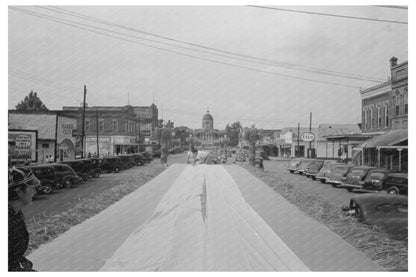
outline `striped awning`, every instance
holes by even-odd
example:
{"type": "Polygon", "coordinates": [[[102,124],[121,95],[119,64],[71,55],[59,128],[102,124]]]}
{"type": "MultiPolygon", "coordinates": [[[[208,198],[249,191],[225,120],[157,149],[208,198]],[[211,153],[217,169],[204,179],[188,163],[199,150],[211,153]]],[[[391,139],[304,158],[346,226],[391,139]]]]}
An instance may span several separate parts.
{"type": "Polygon", "coordinates": [[[372,138],[365,141],[355,147],[354,146],[354,150],[361,150],[365,148],[374,148],[382,146],[393,146],[408,140],[408,129],[399,129],[397,130],[392,130],[385,133],[372,138]]]}

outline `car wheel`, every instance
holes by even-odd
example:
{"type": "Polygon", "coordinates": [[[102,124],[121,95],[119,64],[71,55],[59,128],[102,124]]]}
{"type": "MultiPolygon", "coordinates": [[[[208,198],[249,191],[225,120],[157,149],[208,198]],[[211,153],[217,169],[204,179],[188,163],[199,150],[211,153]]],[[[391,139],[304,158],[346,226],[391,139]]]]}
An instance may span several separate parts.
{"type": "Polygon", "coordinates": [[[321,184],[322,183],[326,183],[326,180],[324,179],[320,179],[321,184]]]}
{"type": "Polygon", "coordinates": [[[119,167],[116,167],[115,170],[116,173],[119,173],[120,169],[119,167]]]}
{"type": "Polygon", "coordinates": [[[295,172],[292,170],[288,171],[292,174],[295,172]]]}
{"type": "Polygon", "coordinates": [[[73,186],[73,181],[69,179],[65,181],[65,187],[68,188],[72,188],[73,186]]]}
{"type": "Polygon", "coordinates": [[[142,161],[138,161],[137,164],[138,166],[142,166],[143,164],[143,162],[142,161]]]}
{"type": "Polygon", "coordinates": [[[331,184],[333,188],[334,186],[336,189],[337,185],[335,184],[331,184]]]}
{"type": "Polygon", "coordinates": [[[42,192],[46,194],[49,194],[53,192],[53,188],[52,184],[48,183],[44,184],[42,186],[42,192]]]}
{"type": "Polygon", "coordinates": [[[353,188],[348,188],[346,189],[350,192],[353,192],[353,188]]]}
{"type": "Polygon", "coordinates": [[[396,187],[392,187],[388,189],[387,192],[387,193],[392,194],[399,194],[399,189],[396,187]]]}
{"type": "Polygon", "coordinates": [[[316,178],[314,176],[310,177],[314,180],[316,180],[316,178]]]}
{"type": "Polygon", "coordinates": [[[99,174],[100,175],[98,171],[94,171],[96,172],[93,172],[92,176],[94,177],[92,178],[99,178],[99,174]]]}

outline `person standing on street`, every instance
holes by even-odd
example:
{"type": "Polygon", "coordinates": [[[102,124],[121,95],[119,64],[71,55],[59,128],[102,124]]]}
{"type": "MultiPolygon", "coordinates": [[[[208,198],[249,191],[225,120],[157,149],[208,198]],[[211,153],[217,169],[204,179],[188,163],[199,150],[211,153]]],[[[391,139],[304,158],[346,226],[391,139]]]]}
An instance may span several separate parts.
{"type": "Polygon", "coordinates": [[[187,164],[191,164],[195,165],[195,164],[197,160],[198,150],[196,148],[192,147],[191,148],[188,152],[187,155],[187,164]]]}
{"type": "Polygon", "coordinates": [[[40,185],[40,181],[34,176],[32,171],[28,169],[17,169],[14,167],[9,170],[8,195],[8,271],[33,271],[33,263],[24,256],[29,244],[29,234],[24,220],[24,216],[22,212],[22,208],[31,204],[32,199],[36,192],[36,187],[40,185]]]}

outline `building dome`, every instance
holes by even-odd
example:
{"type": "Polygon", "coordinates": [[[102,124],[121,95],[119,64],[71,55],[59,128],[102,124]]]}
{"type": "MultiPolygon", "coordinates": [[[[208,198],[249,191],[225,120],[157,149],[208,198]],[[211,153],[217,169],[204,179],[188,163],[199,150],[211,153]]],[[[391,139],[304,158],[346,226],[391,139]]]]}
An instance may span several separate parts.
{"type": "Polygon", "coordinates": [[[207,113],[203,116],[202,121],[202,129],[205,130],[213,130],[213,117],[209,114],[209,110],[207,110],[207,113]]]}
{"type": "Polygon", "coordinates": [[[208,113],[204,115],[202,119],[203,121],[206,120],[213,120],[213,118],[209,113],[209,111],[206,112],[208,113]]]}

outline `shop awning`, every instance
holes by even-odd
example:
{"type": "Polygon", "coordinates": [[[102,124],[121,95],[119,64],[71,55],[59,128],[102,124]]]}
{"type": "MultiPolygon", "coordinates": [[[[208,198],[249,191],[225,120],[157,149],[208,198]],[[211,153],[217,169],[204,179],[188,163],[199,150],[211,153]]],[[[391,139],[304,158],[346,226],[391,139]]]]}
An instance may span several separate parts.
{"type": "Polygon", "coordinates": [[[365,148],[374,148],[382,146],[393,146],[408,140],[408,130],[406,129],[400,129],[396,130],[392,130],[385,133],[372,138],[363,142],[355,147],[354,146],[354,150],[361,150],[365,148]]]}

